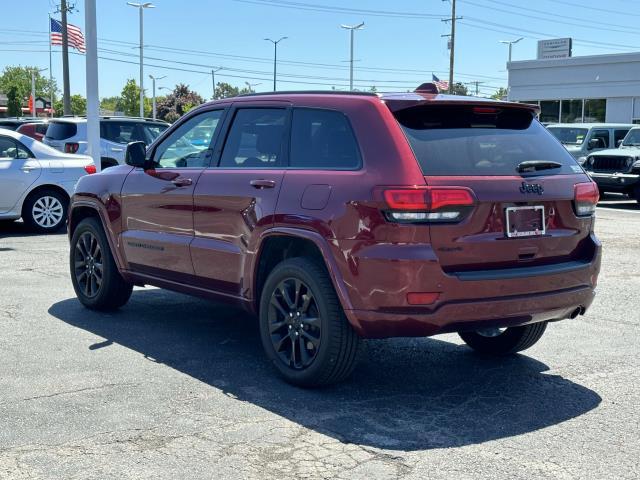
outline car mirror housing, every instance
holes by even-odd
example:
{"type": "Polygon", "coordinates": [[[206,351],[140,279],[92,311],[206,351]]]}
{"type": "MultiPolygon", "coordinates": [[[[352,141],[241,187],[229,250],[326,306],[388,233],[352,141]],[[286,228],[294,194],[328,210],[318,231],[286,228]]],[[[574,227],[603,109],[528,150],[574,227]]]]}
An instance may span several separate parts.
{"type": "Polygon", "coordinates": [[[146,161],[146,144],[141,141],[137,141],[128,143],[125,154],[125,164],[135,167],[144,168],[146,161]]]}

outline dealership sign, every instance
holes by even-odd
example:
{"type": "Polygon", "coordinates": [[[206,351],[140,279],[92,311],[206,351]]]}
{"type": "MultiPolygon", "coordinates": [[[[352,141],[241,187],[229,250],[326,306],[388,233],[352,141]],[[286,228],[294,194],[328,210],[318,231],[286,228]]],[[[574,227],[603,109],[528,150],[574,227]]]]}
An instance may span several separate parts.
{"type": "Polygon", "coordinates": [[[572,56],[572,38],[559,38],[557,39],[542,40],[538,41],[538,48],[537,59],[547,59],[568,58],[572,56]]]}

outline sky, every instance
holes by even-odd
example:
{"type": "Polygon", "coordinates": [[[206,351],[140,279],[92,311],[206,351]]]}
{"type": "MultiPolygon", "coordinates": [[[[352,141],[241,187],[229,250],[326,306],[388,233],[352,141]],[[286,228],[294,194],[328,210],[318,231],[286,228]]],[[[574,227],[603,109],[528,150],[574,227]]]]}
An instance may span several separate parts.
{"type": "MultiPolygon", "coordinates": [[[[349,88],[349,32],[340,28],[341,24],[365,23],[364,28],[355,32],[355,86],[360,89],[375,87],[380,91],[405,91],[431,79],[432,73],[444,80],[448,79],[449,55],[446,35],[451,27],[441,19],[451,16],[451,5],[449,0],[225,0],[153,0],[155,8],[144,10],[145,89],[150,96],[151,82],[147,75],[165,76],[156,86],[172,89],[177,83],[184,83],[207,99],[212,96],[211,68],[222,68],[215,75],[217,80],[241,87],[250,81],[255,91],[271,91],[273,84],[273,44],[263,39],[287,36],[278,46],[278,90],[349,88]]],[[[477,81],[479,95],[489,95],[507,84],[507,47],[499,41],[526,37],[513,47],[513,61],[535,59],[538,39],[564,37],[573,37],[573,56],[640,51],[640,0],[461,0],[457,1],[456,53],[455,80],[466,83],[474,94],[477,81]]],[[[139,46],[138,11],[123,0],[97,0],[100,97],[118,95],[129,77],[139,82],[139,46]]],[[[4,18],[21,19],[0,25],[0,71],[11,64],[49,68],[48,13],[57,18],[55,0],[0,0],[4,18]]],[[[85,56],[72,54],[70,58],[71,93],[85,94],[85,56]]],[[[84,0],[69,1],[75,8],[68,21],[84,29],[84,0]]],[[[62,86],[62,64],[60,47],[53,48],[52,71],[60,90],[62,86]]]]}

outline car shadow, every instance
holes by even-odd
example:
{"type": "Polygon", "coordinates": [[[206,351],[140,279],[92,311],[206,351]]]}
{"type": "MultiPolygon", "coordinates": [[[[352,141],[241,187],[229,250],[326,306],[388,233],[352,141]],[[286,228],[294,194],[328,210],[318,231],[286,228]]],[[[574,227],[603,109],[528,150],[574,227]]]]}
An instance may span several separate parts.
{"type": "Polygon", "coordinates": [[[263,355],[255,318],[229,307],[157,289],[135,290],[130,302],[117,312],[107,314],[87,310],[73,297],[50,306],[49,313],[60,320],[104,338],[102,342],[80,346],[94,352],[116,343],[138,352],[148,360],[164,364],[218,389],[239,400],[252,403],[296,423],[344,442],[403,451],[463,446],[523,434],[563,422],[592,410],[601,403],[601,397],[593,391],[558,375],[550,374],[546,365],[525,355],[496,359],[479,356],[465,347],[435,339],[395,339],[368,342],[365,356],[349,381],[326,389],[305,390],[283,383],[263,355]]]}
{"type": "Polygon", "coordinates": [[[17,236],[23,237],[26,236],[31,236],[52,235],[56,236],[61,235],[66,235],[67,231],[66,228],[61,228],[56,232],[44,234],[32,231],[21,221],[0,220],[0,239],[8,237],[17,236]]]}
{"type": "Polygon", "coordinates": [[[606,193],[601,196],[597,206],[606,208],[611,209],[623,210],[640,211],[640,203],[636,201],[636,200],[625,195],[614,193],[606,193]]]}

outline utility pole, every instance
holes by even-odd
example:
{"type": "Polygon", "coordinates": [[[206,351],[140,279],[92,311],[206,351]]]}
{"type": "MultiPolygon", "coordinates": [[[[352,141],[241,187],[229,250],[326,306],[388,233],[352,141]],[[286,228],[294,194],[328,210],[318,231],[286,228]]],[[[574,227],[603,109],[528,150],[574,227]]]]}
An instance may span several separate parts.
{"type": "Polygon", "coordinates": [[[350,67],[350,91],[353,91],[354,87],[353,85],[354,81],[354,34],[355,30],[361,30],[364,26],[364,22],[359,23],[361,24],[355,25],[346,25],[342,24],[340,28],[346,29],[350,31],[350,61],[349,59],[350,67]]]}
{"type": "Polygon", "coordinates": [[[279,42],[288,38],[288,37],[284,36],[286,37],[281,37],[279,40],[275,41],[269,38],[266,38],[263,40],[272,42],[274,46],[274,56],[273,77],[273,90],[275,93],[276,89],[276,81],[277,59],[277,46],[279,42]]]}
{"type": "Polygon", "coordinates": [[[152,116],[153,120],[156,120],[156,80],[160,80],[166,78],[166,76],[158,77],[154,77],[153,75],[149,75],[149,77],[152,81],[152,116]]]}
{"type": "Polygon", "coordinates": [[[479,85],[482,84],[486,83],[487,82],[473,81],[472,82],[468,82],[465,84],[471,85],[475,85],[475,95],[476,97],[479,96],[479,85]]]}
{"type": "Polygon", "coordinates": [[[72,7],[68,7],[66,0],[61,0],[60,8],[62,28],[62,52],[63,74],[63,115],[72,115],[71,106],[70,94],[69,71],[68,44],[67,13],[72,7]]]}
{"type": "Polygon", "coordinates": [[[245,81],[246,86],[247,85],[249,92],[250,93],[254,93],[254,92],[253,88],[257,86],[261,85],[261,83],[251,83],[247,81],[245,81]]]}
{"type": "Polygon", "coordinates": [[[455,31],[456,21],[463,18],[456,16],[456,0],[451,0],[451,18],[449,19],[441,20],[444,22],[451,22],[451,30],[449,35],[450,39],[450,57],[449,80],[449,93],[452,94],[454,86],[454,70],[455,48],[455,31]]]}
{"type": "Polygon", "coordinates": [[[139,54],[140,84],[140,117],[144,118],[144,70],[143,63],[144,55],[143,53],[144,49],[143,40],[144,36],[143,29],[143,12],[145,8],[156,8],[151,2],[139,3],[127,2],[128,5],[139,9],[139,54]]]}
{"type": "Polygon", "coordinates": [[[223,69],[221,68],[223,67],[219,67],[211,70],[212,80],[212,88],[213,86],[212,95],[212,100],[215,100],[216,83],[215,80],[215,73],[223,69]]]}

